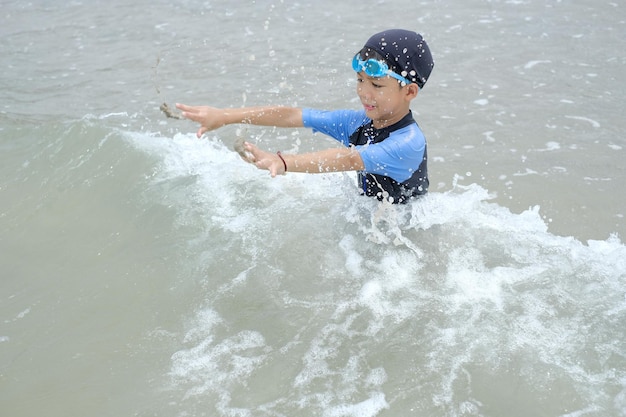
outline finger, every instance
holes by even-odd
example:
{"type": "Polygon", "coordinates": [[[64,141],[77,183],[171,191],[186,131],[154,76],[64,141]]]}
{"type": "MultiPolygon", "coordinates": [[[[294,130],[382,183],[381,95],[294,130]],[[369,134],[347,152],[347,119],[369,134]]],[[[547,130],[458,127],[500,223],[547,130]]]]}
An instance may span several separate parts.
{"type": "Polygon", "coordinates": [[[179,103],[175,103],[176,108],[177,108],[182,111],[191,111],[195,108],[193,106],[189,106],[184,104],[179,103]]]}
{"type": "Polygon", "coordinates": [[[193,111],[185,111],[181,112],[182,116],[186,118],[195,122],[201,123],[203,118],[201,114],[192,110],[193,111]]]}
{"type": "Polygon", "coordinates": [[[260,161],[256,163],[257,168],[261,169],[265,169],[269,171],[271,177],[274,178],[276,177],[277,173],[276,167],[272,165],[267,166],[267,164],[261,163],[264,161],[260,161]]]}
{"type": "Polygon", "coordinates": [[[208,128],[204,127],[200,127],[198,131],[197,132],[197,138],[201,138],[203,134],[209,130],[208,128]]]}
{"type": "Polygon", "coordinates": [[[256,156],[256,154],[260,149],[256,146],[251,143],[246,141],[243,145],[245,150],[249,153],[256,156]]]}
{"type": "Polygon", "coordinates": [[[248,151],[245,151],[241,153],[238,153],[241,158],[246,162],[251,164],[255,164],[256,166],[257,161],[257,157],[256,159],[255,155],[248,151]]]}
{"type": "Polygon", "coordinates": [[[188,106],[180,103],[176,103],[176,108],[180,110],[183,117],[190,120],[197,122],[201,122],[202,114],[201,116],[200,108],[196,106],[188,106]]]}
{"type": "Polygon", "coordinates": [[[242,147],[242,148],[237,151],[243,160],[249,163],[256,163],[257,159],[256,157],[251,150],[250,147],[246,146],[250,143],[244,141],[242,147]]]}

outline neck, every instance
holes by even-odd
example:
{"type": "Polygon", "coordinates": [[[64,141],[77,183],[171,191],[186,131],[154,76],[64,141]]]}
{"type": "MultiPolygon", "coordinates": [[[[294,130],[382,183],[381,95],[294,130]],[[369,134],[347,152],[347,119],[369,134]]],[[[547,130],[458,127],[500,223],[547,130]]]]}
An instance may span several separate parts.
{"type": "Polygon", "coordinates": [[[382,129],[390,126],[398,122],[403,119],[406,115],[410,113],[410,110],[405,113],[400,115],[400,116],[387,119],[383,119],[373,120],[372,123],[373,127],[377,129],[382,129]]]}

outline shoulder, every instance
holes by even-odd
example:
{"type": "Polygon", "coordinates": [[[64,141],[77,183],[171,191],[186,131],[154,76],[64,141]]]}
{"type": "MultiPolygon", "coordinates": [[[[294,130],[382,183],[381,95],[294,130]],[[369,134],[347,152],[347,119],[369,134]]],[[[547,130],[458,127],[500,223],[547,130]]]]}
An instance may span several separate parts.
{"type": "Polygon", "coordinates": [[[365,111],[347,110],[322,110],[307,108],[302,109],[304,127],[315,127],[321,123],[329,124],[330,123],[347,123],[360,125],[365,123],[369,120],[365,115],[365,111]]]}
{"type": "Polygon", "coordinates": [[[389,136],[380,142],[357,146],[357,150],[360,154],[364,164],[365,170],[370,173],[384,175],[392,178],[398,182],[406,181],[416,171],[417,171],[424,160],[426,153],[426,140],[419,126],[415,123],[411,123],[390,132],[389,136]]]}
{"type": "Polygon", "coordinates": [[[369,118],[367,118],[364,111],[346,110],[335,110],[331,111],[308,109],[303,109],[302,114],[302,119],[304,127],[310,128],[315,132],[320,132],[336,139],[349,146],[349,136],[360,126],[369,122],[369,118]]]}
{"type": "Polygon", "coordinates": [[[382,141],[365,145],[357,146],[358,151],[360,152],[364,160],[367,158],[373,161],[385,161],[385,164],[392,165],[398,164],[403,166],[407,164],[411,166],[421,163],[426,147],[426,140],[423,133],[415,121],[411,121],[413,122],[404,124],[390,131],[388,136],[382,141]]]}
{"type": "Polygon", "coordinates": [[[389,143],[394,143],[399,146],[407,146],[418,149],[423,149],[426,143],[425,137],[422,131],[415,121],[391,132],[388,139],[389,143]]]}

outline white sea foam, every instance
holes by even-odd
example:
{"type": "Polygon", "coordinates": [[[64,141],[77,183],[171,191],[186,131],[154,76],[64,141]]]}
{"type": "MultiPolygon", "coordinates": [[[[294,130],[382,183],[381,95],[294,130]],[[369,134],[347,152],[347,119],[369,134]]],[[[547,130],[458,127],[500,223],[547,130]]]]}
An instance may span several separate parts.
{"type": "MultiPolygon", "coordinates": [[[[182,184],[166,201],[181,213],[179,222],[211,232],[199,234],[189,245],[194,248],[218,246],[237,248],[233,258],[246,263],[232,265],[227,251],[222,260],[210,254],[195,267],[211,271],[204,305],[199,309],[172,360],[171,373],[174,386],[185,390],[186,399],[208,397],[224,415],[252,415],[253,408],[271,411],[304,407],[325,416],[374,416],[390,406],[389,398],[400,395],[386,388],[386,381],[413,380],[405,395],[412,398],[427,390],[433,407],[444,407],[450,416],[481,409],[483,401],[456,389],[460,385],[507,383],[507,369],[525,364],[520,372],[524,380],[521,389],[531,392],[553,384],[563,384],[590,404],[600,398],[592,387],[606,380],[607,370],[597,369],[597,361],[613,360],[620,347],[609,335],[620,328],[626,306],[623,288],[626,271],[626,250],[618,238],[584,243],[550,234],[537,206],[518,214],[491,202],[490,192],[475,184],[433,193],[409,206],[389,206],[358,196],[349,175],[291,175],[274,179],[244,163],[217,138],[201,141],[185,134],[169,138],[133,137],[134,144],[159,158],[160,168],[153,178],[154,184],[182,184]],[[238,398],[250,390],[256,391],[256,405],[241,406],[238,398]],[[602,319],[604,324],[580,334],[580,325],[602,319]],[[593,349],[597,358],[581,363],[581,349],[593,349]],[[242,315],[248,318],[243,328],[237,323],[242,315]],[[412,359],[396,363],[395,354],[412,359]],[[489,363],[483,369],[473,369],[477,363],[489,363]],[[269,321],[262,318],[265,313],[275,317],[269,321]],[[274,316],[284,309],[290,313],[274,316]]],[[[557,146],[548,142],[546,150],[557,146]]]]}
{"type": "Polygon", "coordinates": [[[599,122],[590,118],[582,116],[576,116],[566,115],[565,117],[569,119],[576,120],[584,121],[589,123],[592,127],[597,128],[598,128],[602,125],[599,122]]]}
{"type": "Polygon", "coordinates": [[[531,60],[533,61],[529,61],[524,65],[524,69],[530,69],[540,64],[548,64],[552,62],[549,60],[531,60]]]}
{"type": "Polygon", "coordinates": [[[373,417],[379,414],[380,411],[389,407],[388,403],[386,402],[384,394],[380,393],[376,393],[371,398],[355,404],[344,404],[333,407],[325,411],[322,415],[330,417],[373,417]]]}

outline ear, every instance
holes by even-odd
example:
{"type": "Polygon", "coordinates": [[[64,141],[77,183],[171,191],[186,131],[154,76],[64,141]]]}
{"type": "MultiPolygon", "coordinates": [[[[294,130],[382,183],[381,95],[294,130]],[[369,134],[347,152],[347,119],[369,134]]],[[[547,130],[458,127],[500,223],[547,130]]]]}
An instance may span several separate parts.
{"type": "Polygon", "coordinates": [[[406,86],[405,98],[407,101],[411,101],[413,99],[417,96],[419,92],[419,88],[417,84],[416,83],[412,83],[406,86]]]}

